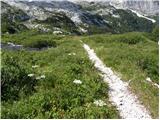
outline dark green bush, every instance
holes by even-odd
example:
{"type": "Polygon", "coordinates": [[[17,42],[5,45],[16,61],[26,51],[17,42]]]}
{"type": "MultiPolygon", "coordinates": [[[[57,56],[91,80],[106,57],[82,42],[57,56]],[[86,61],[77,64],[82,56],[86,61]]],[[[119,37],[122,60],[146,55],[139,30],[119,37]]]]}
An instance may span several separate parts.
{"type": "Polygon", "coordinates": [[[157,42],[159,41],[159,27],[157,25],[153,30],[152,32],[153,40],[157,42]]]}
{"type": "Polygon", "coordinates": [[[159,69],[158,60],[154,59],[154,56],[153,58],[145,57],[144,59],[140,59],[138,62],[138,66],[140,66],[140,68],[146,71],[148,75],[148,77],[150,77],[154,82],[158,83],[159,78],[159,74],[158,69],[159,69]]]}
{"type": "Polygon", "coordinates": [[[38,39],[36,40],[31,41],[31,40],[26,43],[27,48],[28,47],[37,48],[42,49],[40,48],[52,47],[56,47],[57,46],[55,41],[49,40],[38,39]]]}
{"type": "Polygon", "coordinates": [[[29,77],[28,74],[32,73],[31,69],[30,69],[23,64],[25,63],[21,63],[17,56],[5,55],[3,55],[2,65],[1,72],[1,82],[2,96],[2,101],[15,100],[17,100],[19,98],[20,94],[22,94],[26,95],[31,94],[34,90],[34,86],[35,86],[37,81],[36,80],[34,77],[29,77]]]}

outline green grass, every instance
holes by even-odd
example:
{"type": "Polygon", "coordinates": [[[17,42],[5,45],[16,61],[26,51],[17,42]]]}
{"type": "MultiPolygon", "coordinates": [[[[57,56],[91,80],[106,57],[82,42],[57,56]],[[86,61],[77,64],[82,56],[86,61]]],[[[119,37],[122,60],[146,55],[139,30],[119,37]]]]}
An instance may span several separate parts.
{"type": "Polygon", "coordinates": [[[56,43],[56,47],[51,48],[47,50],[41,51],[12,51],[2,50],[2,64],[1,68],[2,72],[2,90],[2,101],[1,118],[15,118],[13,119],[21,118],[84,118],[119,118],[119,115],[115,107],[111,105],[108,99],[108,85],[103,82],[101,77],[98,74],[93,65],[89,60],[86,53],[83,48],[81,43],[71,37],[59,37],[57,36],[32,33],[25,33],[10,35],[6,35],[2,36],[2,41],[5,42],[9,41],[12,42],[25,45],[31,44],[33,39],[34,44],[39,42],[39,40],[52,40],[56,43]],[[93,102],[98,99],[101,99],[107,103],[107,105],[102,107],[96,106],[93,102]],[[82,84],[78,85],[72,82],[76,79],[82,80],[82,84]],[[44,79],[35,79],[42,75],[46,75],[44,79]],[[34,74],[34,77],[29,77],[28,74],[34,74]],[[67,55],[74,52],[77,55],[67,55]],[[37,65],[40,67],[34,68],[31,67],[37,65]]]}
{"type": "Polygon", "coordinates": [[[105,66],[111,67],[123,80],[127,81],[131,80],[130,84],[132,92],[133,91],[138,96],[140,100],[150,111],[153,118],[158,118],[159,95],[158,88],[157,88],[146,81],[146,77],[150,77],[153,82],[158,83],[159,79],[158,68],[159,70],[158,59],[158,45],[157,43],[150,40],[144,36],[143,37],[143,33],[125,33],[127,34],[113,35],[98,35],[88,36],[80,38],[78,39],[82,39],[85,43],[89,44],[91,48],[93,48],[102,61],[107,65],[105,66]]]}
{"type": "Polygon", "coordinates": [[[27,32],[23,32],[19,34],[15,34],[9,35],[6,34],[2,35],[2,39],[3,37],[2,42],[4,43],[11,42],[17,44],[23,45],[24,47],[37,48],[53,47],[56,47],[57,46],[57,42],[56,41],[61,39],[65,37],[61,36],[59,36],[47,34],[39,32],[32,30],[34,31],[27,32]]]}
{"type": "Polygon", "coordinates": [[[2,118],[119,118],[118,113],[114,106],[112,106],[108,99],[108,86],[102,82],[102,78],[98,74],[93,65],[89,60],[86,53],[83,48],[82,43],[78,40],[82,40],[93,48],[102,61],[109,67],[110,67],[125,81],[131,80],[130,85],[131,89],[139,98],[139,99],[146,107],[150,111],[153,118],[158,118],[158,101],[159,93],[157,88],[146,81],[146,77],[150,77],[153,82],[158,83],[159,78],[158,71],[159,66],[158,63],[158,45],[155,39],[150,40],[147,33],[135,33],[137,32],[122,34],[106,34],[87,36],[57,36],[49,34],[44,34],[33,31],[28,32],[23,32],[19,34],[7,35],[2,35],[2,42],[11,42],[23,45],[27,47],[42,47],[44,46],[40,41],[44,42],[46,46],[50,46],[51,48],[41,51],[34,52],[24,51],[6,51],[2,50],[2,78],[2,82],[7,86],[4,90],[2,89],[2,100],[2,118]],[[107,106],[99,107],[95,106],[93,102],[98,99],[103,99],[107,104],[107,106]],[[72,82],[76,79],[82,80],[82,85],[77,85],[72,82]],[[41,75],[45,75],[46,79],[36,80],[35,78],[41,75]],[[34,72],[35,77],[29,78],[27,75],[34,72]],[[34,69],[31,67],[34,65],[39,65],[39,67],[34,69]],[[76,55],[68,55],[71,53],[76,53],[76,55]]]}

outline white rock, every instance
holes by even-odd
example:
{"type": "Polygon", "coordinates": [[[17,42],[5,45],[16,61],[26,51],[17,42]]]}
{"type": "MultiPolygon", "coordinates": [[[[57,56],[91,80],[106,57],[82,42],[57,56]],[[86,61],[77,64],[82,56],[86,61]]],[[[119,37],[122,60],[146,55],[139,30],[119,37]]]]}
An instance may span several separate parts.
{"type": "Polygon", "coordinates": [[[159,85],[158,84],[153,82],[148,76],[146,79],[146,81],[150,82],[150,83],[158,88],[159,88],[159,85]]]}
{"type": "Polygon", "coordinates": [[[86,31],[88,30],[82,29],[84,28],[79,27],[80,31],[84,33],[88,32],[86,31]]]}
{"type": "Polygon", "coordinates": [[[82,23],[81,19],[80,19],[78,14],[74,14],[71,18],[72,21],[79,24],[82,23]]]}
{"type": "Polygon", "coordinates": [[[60,31],[53,31],[53,34],[62,34],[64,32],[60,31]]]}
{"type": "Polygon", "coordinates": [[[120,18],[120,16],[118,15],[113,14],[112,16],[116,18],[120,18]]]}
{"type": "Polygon", "coordinates": [[[147,76],[146,81],[152,82],[150,78],[148,77],[147,76]]]}

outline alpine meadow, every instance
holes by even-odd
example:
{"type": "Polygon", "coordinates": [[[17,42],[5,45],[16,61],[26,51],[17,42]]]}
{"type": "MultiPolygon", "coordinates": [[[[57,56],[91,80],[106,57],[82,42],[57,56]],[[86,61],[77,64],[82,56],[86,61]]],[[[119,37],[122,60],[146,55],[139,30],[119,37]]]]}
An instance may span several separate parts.
{"type": "Polygon", "coordinates": [[[1,90],[1,118],[4,119],[129,119],[133,118],[140,119],[159,119],[159,29],[159,0],[20,0],[1,0],[1,90]]]}

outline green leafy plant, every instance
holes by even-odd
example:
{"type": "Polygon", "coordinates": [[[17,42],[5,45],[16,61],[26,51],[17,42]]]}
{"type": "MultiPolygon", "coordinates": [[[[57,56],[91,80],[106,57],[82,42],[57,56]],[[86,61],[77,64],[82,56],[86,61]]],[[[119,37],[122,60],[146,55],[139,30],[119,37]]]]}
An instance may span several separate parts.
{"type": "Polygon", "coordinates": [[[8,101],[15,100],[19,99],[20,95],[21,94],[28,95],[32,93],[35,91],[34,86],[36,85],[37,81],[34,77],[27,76],[32,73],[34,72],[29,68],[24,65],[26,63],[21,62],[18,58],[17,56],[13,56],[10,54],[6,54],[4,55],[3,56],[3,61],[1,71],[2,76],[1,77],[2,99],[2,101],[8,101]]]}

